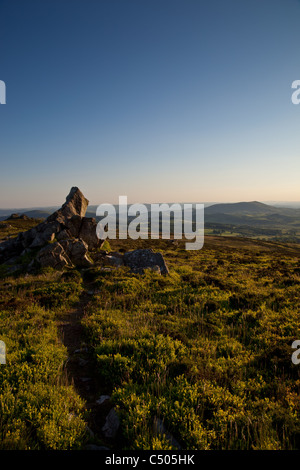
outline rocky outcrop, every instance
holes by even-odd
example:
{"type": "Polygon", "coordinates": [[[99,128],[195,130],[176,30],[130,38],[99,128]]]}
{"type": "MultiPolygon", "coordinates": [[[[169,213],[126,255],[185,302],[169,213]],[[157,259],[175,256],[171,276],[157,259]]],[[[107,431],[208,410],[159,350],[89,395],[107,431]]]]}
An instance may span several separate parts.
{"type": "Polygon", "coordinates": [[[4,263],[11,266],[11,273],[18,265],[18,270],[22,268],[20,256],[32,254],[36,256],[29,262],[29,270],[33,269],[36,264],[43,267],[51,267],[57,269],[62,269],[67,266],[90,267],[93,263],[88,251],[97,251],[93,256],[94,261],[115,268],[126,266],[134,273],[143,274],[146,268],[161,274],[168,274],[168,269],[161,253],[155,252],[151,249],[139,249],[125,253],[108,253],[97,250],[104,243],[98,239],[96,232],[97,223],[95,219],[85,217],[86,212],[89,202],[77,187],[72,187],[70,192],[61,208],[50,215],[47,219],[28,231],[20,233],[17,237],[7,240],[0,244],[0,264],[4,263]]]}
{"type": "Polygon", "coordinates": [[[42,266],[48,266],[60,269],[67,265],[86,266],[93,264],[88,255],[88,250],[94,250],[101,246],[102,242],[98,238],[96,234],[96,220],[93,218],[86,218],[85,215],[89,202],[77,187],[72,187],[67,197],[65,202],[60,209],[51,214],[47,219],[28,231],[20,233],[17,237],[8,240],[0,244],[0,263],[6,262],[11,258],[19,256],[29,249],[33,250],[40,248],[36,256],[36,261],[42,266]]]}
{"type": "Polygon", "coordinates": [[[10,215],[7,219],[8,220],[17,219],[26,220],[30,220],[30,218],[25,214],[21,214],[21,215],[17,213],[14,213],[10,215]]]}

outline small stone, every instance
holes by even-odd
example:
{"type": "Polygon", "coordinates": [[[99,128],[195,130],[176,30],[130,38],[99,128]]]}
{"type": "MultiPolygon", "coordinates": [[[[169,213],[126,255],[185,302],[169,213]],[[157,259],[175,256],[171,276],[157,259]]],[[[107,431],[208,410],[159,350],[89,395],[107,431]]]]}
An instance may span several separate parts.
{"type": "Polygon", "coordinates": [[[116,437],[120,424],[119,417],[113,407],[108,414],[104,425],[102,428],[103,435],[107,438],[112,438],[112,439],[116,437]]]}
{"type": "Polygon", "coordinates": [[[88,352],[88,348],[80,348],[82,349],[77,349],[74,351],[74,355],[75,354],[81,353],[88,352]]]}
{"type": "Polygon", "coordinates": [[[99,405],[103,404],[103,403],[111,398],[110,396],[106,395],[101,395],[99,399],[95,401],[97,402],[96,403],[99,405]]]}
{"type": "Polygon", "coordinates": [[[87,365],[89,361],[82,358],[79,358],[79,364],[82,368],[83,367],[87,365]]]}
{"type": "Polygon", "coordinates": [[[160,435],[161,435],[165,436],[172,446],[172,447],[176,448],[180,450],[181,448],[180,444],[177,441],[170,433],[166,428],[163,422],[160,418],[155,417],[153,426],[154,428],[154,432],[160,435]]]}

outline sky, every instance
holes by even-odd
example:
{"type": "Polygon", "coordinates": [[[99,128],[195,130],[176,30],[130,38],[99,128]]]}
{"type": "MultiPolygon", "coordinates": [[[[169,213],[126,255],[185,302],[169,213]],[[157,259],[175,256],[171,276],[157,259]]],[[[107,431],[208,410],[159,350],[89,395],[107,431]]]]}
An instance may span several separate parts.
{"type": "Polygon", "coordinates": [[[175,202],[300,201],[300,106],[292,104],[292,82],[300,79],[300,0],[0,0],[0,79],[6,83],[6,104],[0,105],[0,208],[61,205],[72,186],[78,186],[92,204],[117,203],[120,195],[126,195],[130,203],[175,202]]]}

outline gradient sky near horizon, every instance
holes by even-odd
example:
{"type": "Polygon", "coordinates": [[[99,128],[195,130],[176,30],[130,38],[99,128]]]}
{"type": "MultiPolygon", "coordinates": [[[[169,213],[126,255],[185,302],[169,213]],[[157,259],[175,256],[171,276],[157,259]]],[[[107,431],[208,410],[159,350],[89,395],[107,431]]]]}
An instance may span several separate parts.
{"type": "Polygon", "coordinates": [[[119,195],[127,195],[129,202],[198,202],[275,201],[300,201],[300,106],[291,104],[292,82],[300,79],[300,0],[290,0],[0,0],[0,80],[5,81],[7,89],[7,105],[0,105],[0,208],[61,205],[72,186],[78,186],[92,204],[117,203],[119,195]]]}

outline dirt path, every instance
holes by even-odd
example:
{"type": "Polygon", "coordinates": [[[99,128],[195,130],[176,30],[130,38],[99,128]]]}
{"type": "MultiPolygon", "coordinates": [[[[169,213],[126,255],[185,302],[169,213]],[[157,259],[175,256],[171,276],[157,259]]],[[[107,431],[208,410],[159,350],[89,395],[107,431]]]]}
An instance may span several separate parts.
{"type": "Polygon", "coordinates": [[[102,395],[110,395],[111,391],[101,382],[97,373],[97,366],[94,358],[92,349],[88,346],[88,340],[81,322],[84,315],[92,298],[93,285],[89,284],[84,284],[84,288],[79,301],[72,310],[65,315],[60,323],[60,328],[62,340],[68,351],[68,358],[65,367],[69,383],[73,384],[77,392],[86,404],[86,408],[89,412],[88,425],[92,443],[97,443],[101,445],[111,446],[114,443],[106,440],[101,430],[105,423],[106,417],[112,406],[110,400],[104,401],[100,406],[97,402],[102,395]]]}

